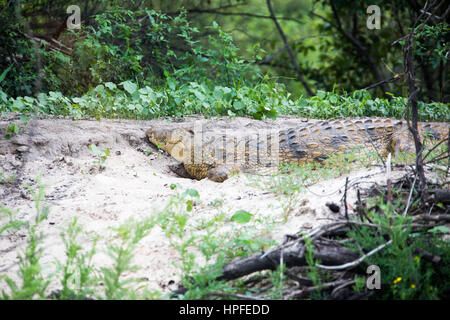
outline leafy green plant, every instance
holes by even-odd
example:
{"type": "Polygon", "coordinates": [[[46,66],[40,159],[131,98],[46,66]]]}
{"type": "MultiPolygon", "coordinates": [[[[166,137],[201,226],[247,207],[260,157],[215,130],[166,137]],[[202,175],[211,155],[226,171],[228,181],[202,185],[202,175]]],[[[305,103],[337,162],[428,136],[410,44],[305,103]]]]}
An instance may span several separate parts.
{"type": "MultiPolygon", "coordinates": [[[[344,91],[342,95],[334,92],[327,92],[319,90],[316,96],[309,98],[299,98],[298,102],[292,107],[290,113],[295,113],[302,116],[307,117],[323,119],[335,118],[352,117],[372,116],[383,117],[404,118],[406,102],[408,98],[392,96],[390,100],[383,98],[373,98],[369,92],[364,90],[355,91],[348,95],[344,91]]],[[[419,121],[431,120],[442,121],[450,121],[450,114],[448,104],[436,102],[429,103],[419,102],[419,121]]]]}
{"type": "Polygon", "coordinates": [[[60,232],[66,255],[64,261],[55,261],[56,269],[53,273],[44,276],[41,258],[45,249],[42,245],[44,234],[39,231],[39,227],[48,215],[49,207],[42,203],[45,197],[45,187],[38,178],[36,191],[28,186],[29,190],[33,197],[36,213],[33,222],[27,223],[14,219],[14,212],[2,206],[0,208],[0,234],[13,231],[24,226],[27,228],[27,244],[23,254],[19,255],[19,267],[18,276],[20,280],[16,282],[6,275],[1,275],[0,280],[5,281],[9,289],[1,292],[1,299],[86,299],[91,298],[108,299],[158,298],[162,295],[158,292],[135,286],[143,279],[124,278],[125,274],[138,269],[132,262],[136,246],[143,238],[147,236],[154,225],[154,221],[151,217],[140,221],[129,220],[120,226],[112,229],[115,233],[104,251],[112,260],[111,266],[98,269],[93,265],[93,258],[98,253],[97,244],[100,236],[84,232],[76,217],[60,232]],[[59,280],[61,290],[53,291],[47,297],[47,290],[50,283],[55,278],[59,280]],[[86,235],[92,238],[92,245],[88,248],[80,243],[81,237],[86,235]]]}
{"type": "Polygon", "coordinates": [[[9,230],[16,230],[20,228],[21,227],[26,225],[26,222],[21,221],[15,219],[16,212],[14,212],[11,210],[7,208],[2,205],[0,205],[0,221],[2,222],[0,225],[0,235],[9,230]],[[5,224],[4,220],[6,216],[7,217],[7,221],[5,224]]]}
{"type": "Polygon", "coordinates": [[[89,148],[94,154],[97,158],[96,163],[99,169],[105,168],[103,166],[105,162],[110,155],[110,150],[108,149],[103,149],[101,152],[95,145],[91,144],[90,143],[89,148]]]}
{"type": "Polygon", "coordinates": [[[171,244],[180,254],[182,262],[180,266],[184,274],[189,274],[194,265],[195,256],[192,252],[188,252],[188,249],[196,239],[196,236],[185,232],[188,220],[188,212],[191,212],[194,202],[198,199],[199,195],[197,191],[193,189],[187,189],[182,193],[170,199],[169,202],[163,211],[158,214],[157,221],[158,225],[162,228],[166,235],[169,239],[171,244]]]}
{"type": "Polygon", "coordinates": [[[355,283],[353,286],[353,290],[356,292],[359,292],[363,290],[366,286],[366,278],[362,276],[355,275],[354,279],[355,283]]]}
{"type": "MultiPolygon", "coordinates": [[[[42,222],[47,218],[49,211],[49,207],[42,204],[45,196],[44,189],[46,187],[38,182],[38,188],[35,192],[29,185],[28,188],[33,197],[36,211],[34,221],[28,224],[27,237],[27,244],[23,253],[19,255],[19,269],[18,274],[22,282],[18,284],[9,277],[4,277],[9,288],[10,292],[2,291],[2,299],[24,299],[45,298],[45,292],[50,282],[42,273],[42,267],[40,261],[42,254],[42,248],[43,234],[37,230],[42,222]]],[[[17,226],[17,222],[13,222],[13,226],[17,226]]],[[[9,225],[11,226],[11,221],[9,225]]]]}
{"type": "Polygon", "coordinates": [[[253,215],[250,213],[244,210],[237,210],[233,215],[230,220],[234,222],[236,222],[242,224],[248,223],[251,219],[253,215]]]}
{"type": "MultiPolygon", "coordinates": [[[[403,118],[407,99],[400,97],[394,97],[390,100],[377,98],[373,99],[367,91],[356,91],[349,96],[319,91],[317,96],[293,100],[283,85],[264,79],[253,85],[242,84],[237,87],[231,87],[205,82],[192,81],[185,83],[172,79],[169,85],[162,87],[139,86],[136,82],[129,80],[118,83],[106,82],[95,87],[78,97],[68,97],[59,92],[42,93],[36,97],[26,97],[8,98],[6,103],[0,102],[0,111],[9,111],[30,114],[40,113],[69,116],[73,118],[92,117],[99,119],[116,117],[146,119],[164,116],[182,117],[193,114],[238,116],[250,116],[257,119],[274,118],[280,114],[291,114],[313,118],[331,118],[373,116],[403,118]]],[[[419,102],[419,120],[424,121],[450,121],[450,109],[447,104],[434,102],[430,103],[419,102]]]]}
{"type": "Polygon", "coordinates": [[[418,30],[415,36],[414,56],[422,63],[429,63],[435,70],[439,65],[441,63],[446,63],[448,59],[446,55],[448,51],[446,44],[446,40],[450,34],[450,25],[444,21],[435,25],[425,25],[422,29],[418,30]]]}
{"type": "Polygon", "coordinates": [[[95,285],[96,281],[95,274],[96,271],[93,265],[92,259],[96,252],[96,245],[99,237],[94,237],[92,247],[88,250],[83,250],[79,239],[83,232],[83,229],[79,222],[76,216],[61,233],[61,237],[64,244],[66,257],[65,262],[58,261],[56,273],[61,273],[61,289],[57,298],[63,300],[68,299],[73,300],[91,298],[95,293],[95,285]]]}
{"type": "Polygon", "coordinates": [[[21,32],[23,25],[19,15],[17,15],[15,3],[9,3],[3,2],[0,14],[1,21],[3,22],[3,26],[0,31],[0,41],[2,44],[2,48],[0,51],[0,84],[1,88],[0,99],[4,102],[6,94],[13,96],[24,95],[32,95],[34,92],[33,88],[37,78],[39,77],[36,71],[37,58],[33,51],[33,41],[29,39],[21,32]]]}
{"type": "Polygon", "coordinates": [[[13,136],[18,134],[19,132],[19,126],[18,126],[15,124],[10,124],[6,129],[5,139],[9,139],[13,136]]]}
{"type": "Polygon", "coordinates": [[[277,270],[270,272],[270,280],[273,286],[270,293],[270,298],[275,299],[283,299],[284,295],[283,294],[283,289],[285,288],[284,283],[287,278],[285,274],[286,266],[287,265],[281,264],[275,269],[277,270]]]}
{"type": "Polygon", "coordinates": [[[308,277],[311,279],[315,287],[317,287],[317,291],[315,294],[319,297],[320,297],[321,285],[321,283],[319,271],[317,266],[316,266],[319,262],[314,257],[314,247],[312,242],[310,238],[306,237],[305,240],[305,257],[306,261],[310,268],[307,272],[308,277]]]}
{"type": "Polygon", "coordinates": [[[250,185],[282,195],[287,197],[281,199],[285,218],[287,218],[298,200],[298,195],[305,191],[305,187],[327,179],[337,178],[354,170],[366,167],[375,161],[379,161],[375,151],[365,149],[357,147],[345,152],[338,152],[329,156],[324,164],[316,162],[308,162],[303,164],[281,163],[279,173],[272,176],[249,176],[250,185]]]}
{"type": "Polygon", "coordinates": [[[134,251],[138,243],[149,234],[155,223],[151,217],[142,221],[135,221],[131,219],[124,224],[117,228],[112,228],[115,232],[115,238],[117,238],[117,244],[115,241],[107,246],[106,254],[112,259],[113,263],[112,267],[102,267],[101,270],[102,275],[100,277],[104,284],[105,299],[136,299],[138,291],[143,288],[131,286],[131,284],[136,284],[143,281],[142,279],[128,278],[123,278],[124,274],[128,272],[134,271],[140,268],[133,264],[134,251]]]}
{"type": "Polygon", "coordinates": [[[8,184],[14,182],[16,179],[16,175],[14,174],[10,174],[12,175],[7,176],[2,172],[0,172],[0,184],[8,184]]]}
{"type": "Polygon", "coordinates": [[[227,260],[257,252],[268,246],[274,242],[261,237],[265,229],[271,229],[271,224],[266,225],[261,221],[245,210],[238,210],[229,217],[222,212],[210,218],[195,222],[190,218],[193,208],[200,200],[198,192],[192,189],[186,189],[170,199],[166,207],[157,216],[157,223],[162,229],[168,238],[172,247],[178,251],[181,262],[173,264],[180,269],[182,277],[182,283],[188,290],[181,298],[188,299],[197,299],[207,297],[209,292],[228,292],[235,290],[227,283],[214,280],[221,274],[223,266],[227,260]],[[226,222],[232,221],[236,226],[230,231],[223,231],[226,222]],[[264,228],[258,229],[249,226],[264,224],[264,228]],[[200,266],[197,261],[203,261],[200,266]]]}
{"type": "Polygon", "coordinates": [[[372,265],[377,265],[381,272],[381,290],[376,292],[377,296],[384,299],[437,299],[449,282],[440,277],[449,270],[445,266],[443,270],[438,270],[430,263],[422,260],[417,250],[426,246],[426,250],[437,252],[444,256],[449,249],[448,242],[441,240],[439,234],[417,232],[413,232],[411,227],[412,217],[408,216],[404,217],[396,212],[402,208],[399,203],[385,203],[379,198],[372,202],[381,212],[371,211],[367,214],[379,228],[377,229],[365,227],[349,232],[349,236],[355,240],[357,244],[348,244],[354,250],[366,250],[375,248],[385,243],[387,238],[391,239],[392,243],[381,251],[367,258],[367,264],[372,265]]]}

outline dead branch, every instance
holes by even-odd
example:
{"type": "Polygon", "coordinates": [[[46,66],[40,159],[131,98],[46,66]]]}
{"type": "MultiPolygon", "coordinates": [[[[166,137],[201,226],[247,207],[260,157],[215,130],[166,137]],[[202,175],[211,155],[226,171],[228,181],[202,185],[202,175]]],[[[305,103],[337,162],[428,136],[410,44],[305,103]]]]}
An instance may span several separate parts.
{"type": "Polygon", "coordinates": [[[432,215],[424,214],[420,214],[422,215],[418,215],[414,216],[414,221],[418,221],[423,220],[427,221],[440,222],[450,222],[450,214],[432,215]]]}
{"type": "Polygon", "coordinates": [[[58,44],[58,45],[53,44],[50,42],[44,39],[28,35],[29,34],[24,34],[28,39],[32,40],[37,43],[38,43],[47,47],[51,50],[60,52],[66,55],[70,55],[71,53],[71,49],[64,46],[58,46],[60,43],[57,41],[54,42],[58,44]]]}
{"type": "Polygon", "coordinates": [[[303,277],[298,276],[294,274],[288,270],[284,270],[284,273],[291,279],[295,281],[300,285],[304,285],[309,286],[313,285],[313,281],[311,279],[303,277]]]}
{"type": "MultiPolygon", "coordinates": [[[[447,139],[444,139],[440,141],[430,149],[427,153],[423,158],[424,161],[436,148],[437,148],[442,144],[447,141],[445,140],[447,139]]],[[[450,140],[450,136],[449,134],[449,138],[450,140]]]]}
{"type": "MultiPolygon", "coordinates": [[[[239,259],[231,262],[223,267],[223,274],[216,280],[232,280],[258,271],[269,270],[274,270],[279,265],[274,265],[273,261],[279,261],[283,255],[284,263],[287,267],[307,265],[306,259],[304,255],[305,249],[305,244],[299,241],[296,241],[290,246],[274,250],[268,255],[258,254],[248,257],[239,259]]],[[[340,245],[325,243],[319,240],[314,242],[314,257],[326,265],[333,265],[345,263],[352,261],[357,257],[356,253],[347,249],[340,245]]]]}
{"type": "Polygon", "coordinates": [[[428,190],[428,194],[433,196],[433,198],[431,200],[435,203],[440,203],[438,202],[445,204],[450,204],[450,190],[434,189],[430,190],[428,190]]]}
{"type": "Polygon", "coordinates": [[[413,184],[412,184],[406,206],[403,214],[403,218],[404,216],[405,218],[409,209],[410,203],[414,188],[417,178],[417,175],[415,175],[414,178],[413,184]]]}
{"type": "Polygon", "coordinates": [[[333,289],[332,293],[331,291],[331,296],[334,297],[336,297],[338,292],[344,288],[350,285],[356,284],[354,280],[350,280],[346,282],[345,282],[342,284],[333,289]]]}
{"type": "Polygon", "coordinates": [[[387,193],[387,197],[386,195],[387,201],[388,203],[392,203],[392,193],[391,174],[391,153],[389,153],[388,156],[386,166],[386,177],[387,193]]]}
{"type": "Polygon", "coordinates": [[[319,286],[309,287],[291,292],[289,295],[285,296],[285,300],[292,299],[299,299],[303,297],[308,293],[311,293],[319,290],[328,289],[335,287],[339,287],[346,286],[353,284],[354,284],[354,280],[338,280],[332,282],[326,283],[319,286]]]}
{"type": "Polygon", "coordinates": [[[322,269],[329,270],[340,270],[349,269],[357,266],[361,263],[368,257],[376,253],[392,243],[392,240],[389,240],[389,241],[385,243],[374,249],[368,253],[353,261],[348,263],[336,266],[329,266],[318,264],[316,266],[322,269]]]}
{"type": "Polygon", "coordinates": [[[347,221],[349,220],[348,213],[347,196],[348,181],[348,177],[346,177],[345,187],[344,196],[344,207],[345,217],[347,221]]]}
{"type": "Polygon", "coordinates": [[[251,296],[240,294],[233,294],[214,292],[209,292],[211,293],[207,293],[207,295],[212,296],[224,298],[234,298],[244,300],[248,300],[259,301],[266,300],[263,298],[259,297],[251,296]]]}
{"type": "MultiPolygon", "coordinates": [[[[406,106],[406,119],[408,128],[413,137],[416,151],[416,168],[419,180],[418,191],[421,196],[423,202],[425,201],[424,196],[424,192],[426,185],[426,179],[424,169],[424,163],[422,155],[423,149],[423,145],[420,139],[418,131],[418,107],[417,94],[418,88],[416,87],[415,68],[413,58],[413,46],[412,41],[415,33],[427,23],[431,16],[429,16],[419,26],[418,23],[423,17],[424,13],[422,12],[417,19],[416,19],[410,32],[405,39],[405,44],[403,48],[404,70],[407,80],[410,94],[406,106]]],[[[428,7],[428,1],[422,9],[426,13],[430,8],[434,14],[443,2],[436,4],[436,0],[428,7]]]]}
{"type": "Polygon", "coordinates": [[[377,81],[377,82],[359,90],[367,90],[375,88],[386,83],[391,83],[396,81],[402,78],[400,74],[395,74],[394,76],[388,79],[380,80],[382,81],[377,81]]]}

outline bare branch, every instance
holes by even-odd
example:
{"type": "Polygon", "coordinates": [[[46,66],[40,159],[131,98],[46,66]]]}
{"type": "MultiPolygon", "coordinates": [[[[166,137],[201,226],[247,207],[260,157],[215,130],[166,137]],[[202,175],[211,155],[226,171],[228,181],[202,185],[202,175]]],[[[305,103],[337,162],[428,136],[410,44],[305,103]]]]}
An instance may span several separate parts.
{"type": "Polygon", "coordinates": [[[395,74],[394,76],[388,79],[385,79],[381,81],[379,81],[360,90],[368,90],[384,84],[385,83],[390,83],[398,80],[401,79],[401,75],[404,75],[402,74],[395,74]]]}
{"type": "MultiPolygon", "coordinates": [[[[190,13],[200,13],[215,14],[229,16],[244,16],[253,18],[268,19],[272,19],[272,17],[270,16],[263,15],[250,13],[246,12],[228,12],[220,11],[209,9],[192,9],[187,11],[190,13]]],[[[278,20],[294,21],[300,24],[303,22],[295,18],[289,17],[277,17],[278,20]]]]}
{"type": "Polygon", "coordinates": [[[330,4],[332,8],[335,22],[332,21],[312,11],[311,14],[319,18],[333,26],[340,33],[351,43],[360,55],[360,56],[369,68],[374,77],[378,84],[381,88],[385,97],[389,99],[391,97],[385,93],[389,91],[389,88],[383,80],[384,80],[373,59],[369,52],[355,36],[350,32],[346,31],[343,27],[336,8],[333,1],[331,0],[330,4]]]}
{"type": "Polygon", "coordinates": [[[276,17],[272,7],[271,2],[270,0],[267,0],[267,4],[270,14],[271,19],[273,20],[276,27],[281,37],[290,57],[291,62],[297,74],[298,78],[303,85],[305,89],[310,96],[314,95],[314,94],[304,78],[297,61],[284,33],[276,17]]]}
{"type": "Polygon", "coordinates": [[[389,241],[379,246],[368,253],[353,261],[352,262],[337,266],[328,266],[317,264],[316,266],[322,269],[331,270],[339,270],[348,269],[356,266],[363,262],[366,258],[376,253],[392,243],[392,240],[389,240],[389,241]]]}

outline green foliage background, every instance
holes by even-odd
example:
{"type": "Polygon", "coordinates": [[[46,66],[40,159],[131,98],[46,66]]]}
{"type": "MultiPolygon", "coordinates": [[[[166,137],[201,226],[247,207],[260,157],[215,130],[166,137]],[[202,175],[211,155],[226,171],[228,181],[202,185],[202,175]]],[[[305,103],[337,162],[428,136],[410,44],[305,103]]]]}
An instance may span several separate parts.
{"type": "MultiPolygon", "coordinates": [[[[275,14],[302,73],[315,95],[307,95],[264,0],[129,0],[101,0],[68,2],[63,0],[0,0],[0,112],[12,112],[24,114],[62,115],[76,119],[94,117],[149,119],[162,116],[182,117],[191,114],[239,116],[251,116],[258,119],[273,118],[283,113],[313,118],[331,118],[373,116],[404,118],[408,92],[403,76],[402,38],[420,13],[425,1],[341,0],[272,0],[275,14]],[[67,30],[65,26],[68,15],[65,8],[74,4],[81,8],[81,30],[67,30]],[[369,30],[366,25],[368,5],[378,5],[382,11],[381,30],[369,30]],[[390,80],[368,91],[363,89],[383,79],[390,80]]],[[[205,293],[197,288],[199,284],[220,289],[223,284],[213,282],[226,259],[259,251],[267,244],[265,240],[246,233],[220,238],[213,237],[224,217],[208,222],[205,235],[184,232],[198,192],[189,189],[172,200],[156,221],[132,222],[116,229],[115,242],[106,248],[114,267],[98,270],[99,278],[94,279],[91,259],[95,252],[95,241],[91,251],[81,254],[77,239],[82,229],[74,219],[62,239],[66,248],[67,263],[57,263],[62,285],[60,299],[82,299],[93,294],[98,279],[104,282],[104,299],[136,298],[136,293],[122,275],[137,268],[131,262],[136,244],[158,223],[182,257],[183,283],[190,290],[184,298],[203,298],[205,293]],[[218,254],[213,271],[195,269],[194,256],[186,249],[194,244],[208,261],[218,254]]],[[[422,245],[421,238],[414,242],[406,219],[391,220],[391,216],[378,217],[371,213],[395,241],[384,256],[374,256],[371,262],[392,269],[383,285],[389,286],[382,298],[436,298],[448,295],[445,267],[433,273],[428,265],[412,255],[413,249],[422,245]]],[[[423,29],[417,30],[413,43],[419,102],[419,121],[450,121],[448,68],[449,26],[445,19],[438,19],[445,9],[444,5],[423,29]]],[[[29,299],[37,296],[44,298],[49,281],[43,277],[39,259],[42,235],[37,233],[37,227],[47,216],[48,208],[39,206],[44,193],[42,187],[34,194],[37,212],[36,222],[28,226],[29,243],[20,261],[20,277],[24,280],[21,286],[4,276],[12,294],[2,293],[3,298],[29,299]]],[[[385,239],[380,235],[373,235],[369,229],[351,236],[367,251],[385,239]]],[[[253,214],[240,209],[229,219],[237,224],[253,223],[253,214]]],[[[8,223],[0,232],[21,226],[10,210],[0,207],[0,212],[8,217],[8,223]]],[[[437,253],[441,252],[448,266],[448,243],[440,243],[428,249],[437,253]]],[[[91,146],[100,167],[109,155],[109,149],[101,151],[91,146]]],[[[308,259],[314,284],[320,281],[311,250],[308,259]]],[[[276,287],[283,288],[283,267],[272,275],[276,287]]],[[[13,123],[6,129],[7,137],[18,133],[19,127],[13,123]]],[[[0,184],[10,183],[16,177],[0,174],[0,184]]],[[[147,292],[143,297],[154,297],[155,293],[147,292]]],[[[243,226],[249,234],[256,229],[243,226]]],[[[308,170],[310,175],[318,170],[308,170]]]]}
{"type": "MultiPolygon", "coordinates": [[[[197,1],[95,1],[72,3],[81,7],[81,29],[68,30],[66,26],[68,1],[55,0],[37,1],[0,0],[0,15],[5,27],[0,30],[0,111],[51,113],[79,118],[84,116],[149,118],[165,115],[181,116],[194,113],[210,115],[248,115],[256,118],[273,117],[281,113],[291,113],[310,117],[329,118],[352,116],[379,116],[404,117],[404,107],[408,93],[402,79],[403,66],[401,41],[393,43],[408,31],[416,9],[407,1],[376,1],[272,0],[275,13],[304,76],[315,95],[307,98],[305,89],[298,79],[281,38],[268,12],[266,2],[261,0],[197,1]],[[381,30],[369,30],[366,26],[367,6],[377,4],[382,10],[381,30]],[[378,81],[377,75],[385,80],[395,76],[395,82],[383,84],[367,92],[358,90],[378,81]],[[362,50],[348,38],[355,38],[362,50]]],[[[449,25],[435,20],[416,34],[414,50],[417,67],[421,120],[448,121],[448,47],[449,25]]]]}

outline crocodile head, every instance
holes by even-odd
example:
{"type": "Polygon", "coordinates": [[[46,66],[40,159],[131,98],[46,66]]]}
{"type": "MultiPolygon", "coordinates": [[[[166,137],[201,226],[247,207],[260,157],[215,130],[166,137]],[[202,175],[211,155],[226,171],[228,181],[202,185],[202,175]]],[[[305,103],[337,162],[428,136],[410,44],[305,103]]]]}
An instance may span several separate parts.
{"type": "Polygon", "coordinates": [[[158,148],[167,152],[178,161],[185,162],[190,155],[187,151],[191,141],[193,133],[185,129],[179,128],[172,129],[157,127],[153,127],[155,128],[151,128],[147,131],[147,135],[151,143],[155,144],[158,148]]]}

